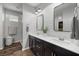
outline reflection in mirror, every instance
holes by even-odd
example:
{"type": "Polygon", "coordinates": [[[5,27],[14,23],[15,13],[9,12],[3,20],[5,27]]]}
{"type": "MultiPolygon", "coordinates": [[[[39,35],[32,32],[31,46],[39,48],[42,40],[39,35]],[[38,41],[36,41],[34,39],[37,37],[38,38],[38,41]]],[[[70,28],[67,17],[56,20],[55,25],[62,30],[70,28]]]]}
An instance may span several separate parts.
{"type": "Polygon", "coordinates": [[[59,5],[54,8],[54,30],[57,31],[64,31],[69,32],[73,30],[71,30],[72,28],[72,22],[74,15],[74,10],[77,5],[76,3],[64,3],[60,5],[59,5]]]}
{"type": "Polygon", "coordinates": [[[39,31],[43,30],[44,26],[44,15],[42,14],[38,16],[37,15],[36,26],[36,30],[39,31]]]}

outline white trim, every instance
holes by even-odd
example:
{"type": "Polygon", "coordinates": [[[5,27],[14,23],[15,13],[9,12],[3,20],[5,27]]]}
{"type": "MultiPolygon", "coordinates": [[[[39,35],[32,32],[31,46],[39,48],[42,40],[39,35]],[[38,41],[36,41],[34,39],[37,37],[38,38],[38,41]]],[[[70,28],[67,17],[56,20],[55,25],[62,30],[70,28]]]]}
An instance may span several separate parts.
{"type": "Polygon", "coordinates": [[[29,49],[29,47],[25,48],[22,48],[22,51],[29,49]]]}
{"type": "Polygon", "coordinates": [[[15,43],[20,42],[20,40],[17,40],[12,43],[15,43]]]}
{"type": "Polygon", "coordinates": [[[0,48],[0,50],[3,50],[3,48],[0,48]]]}

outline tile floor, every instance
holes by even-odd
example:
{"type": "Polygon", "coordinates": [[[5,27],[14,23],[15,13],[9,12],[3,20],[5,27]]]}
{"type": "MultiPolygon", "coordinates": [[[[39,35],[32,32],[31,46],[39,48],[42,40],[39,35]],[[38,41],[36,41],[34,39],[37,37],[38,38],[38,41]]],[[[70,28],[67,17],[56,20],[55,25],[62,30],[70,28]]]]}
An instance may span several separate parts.
{"type": "Polygon", "coordinates": [[[33,55],[30,49],[28,49],[24,51],[22,51],[22,47],[20,43],[21,42],[19,42],[15,43],[11,44],[13,45],[7,46],[2,50],[0,50],[0,56],[32,56],[33,55]]]}

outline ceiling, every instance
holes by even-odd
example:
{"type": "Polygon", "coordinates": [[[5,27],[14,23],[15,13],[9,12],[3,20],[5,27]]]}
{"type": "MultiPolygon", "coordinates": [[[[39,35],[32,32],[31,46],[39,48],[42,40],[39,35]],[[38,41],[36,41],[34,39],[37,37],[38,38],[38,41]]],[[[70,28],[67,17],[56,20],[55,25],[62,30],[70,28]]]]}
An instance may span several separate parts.
{"type": "Polygon", "coordinates": [[[26,3],[30,6],[32,7],[36,7],[41,4],[39,3],[26,3]]]}
{"type": "Polygon", "coordinates": [[[22,12],[22,4],[20,3],[4,3],[4,8],[5,8],[16,11],[21,12],[22,12]]]}
{"type": "Polygon", "coordinates": [[[26,10],[32,13],[35,13],[35,10],[39,10],[37,9],[41,8],[39,9],[43,10],[49,5],[53,3],[27,3],[25,4],[26,6],[26,10]]]}
{"type": "Polygon", "coordinates": [[[27,3],[25,4],[33,8],[42,8],[43,7],[44,8],[50,4],[52,3],[27,3]]]}
{"type": "Polygon", "coordinates": [[[26,5],[26,10],[30,12],[34,13],[36,9],[37,10],[39,8],[42,10],[46,8],[47,6],[51,4],[51,3],[4,3],[4,7],[9,9],[17,11],[22,12],[22,10],[23,4],[26,5]]]}

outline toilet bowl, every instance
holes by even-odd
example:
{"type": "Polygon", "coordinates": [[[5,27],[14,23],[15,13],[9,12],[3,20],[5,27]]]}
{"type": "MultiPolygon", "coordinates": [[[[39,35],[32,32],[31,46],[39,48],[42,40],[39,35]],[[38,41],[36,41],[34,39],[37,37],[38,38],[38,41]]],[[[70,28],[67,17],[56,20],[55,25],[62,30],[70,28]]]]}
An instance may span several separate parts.
{"type": "Polygon", "coordinates": [[[9,36],[6,38],[6,45],[11,45],[13,42],[13,38],[9,36]]]}

